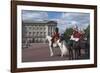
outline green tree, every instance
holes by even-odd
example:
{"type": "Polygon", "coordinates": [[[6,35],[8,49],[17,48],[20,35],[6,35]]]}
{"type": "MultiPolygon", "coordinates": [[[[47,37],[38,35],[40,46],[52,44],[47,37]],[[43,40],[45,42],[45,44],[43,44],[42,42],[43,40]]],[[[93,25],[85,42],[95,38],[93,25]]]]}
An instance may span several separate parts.
{"type": "Polygon", "coordinates": [[[88,26],[85,30],[85,35],[88,39],[90,36],[90,25],[88,25],[88,26]]]}
{"type": "Polygon", "coordinates": [[[88,27],[83,31],[85,31],[85,35],[87,38],[87,43],[89,46],[90,42],[90,25],[88,25],[88,27]]]}
{"type": "Polygon", "coordinates": [[[65,32],[64,33],[64,37],[67,42],[69,40],[71,35],[72,35],[73,29],[71,28],[66,28],[65,32]]]}

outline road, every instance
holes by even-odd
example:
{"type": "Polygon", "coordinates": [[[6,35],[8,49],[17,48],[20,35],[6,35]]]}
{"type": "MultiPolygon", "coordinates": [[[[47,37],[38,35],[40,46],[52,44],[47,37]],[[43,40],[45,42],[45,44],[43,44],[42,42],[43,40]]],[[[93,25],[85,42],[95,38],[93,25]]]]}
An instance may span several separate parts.
{"type": "Polygon", "coordinates": [[[33,62],[46,61],[52,61],[65,60],[69,60],[69,56],[67,56],[61,57],[60,54],[60,49],[58,48],[54,48],[53,52],[54,50],[54,56],[51,57],[50,54],[49,47],[47,43],[34,43],[32,44],[31,45],[29,48],[23,48],[22,53],[22,62],[33,62]]]}

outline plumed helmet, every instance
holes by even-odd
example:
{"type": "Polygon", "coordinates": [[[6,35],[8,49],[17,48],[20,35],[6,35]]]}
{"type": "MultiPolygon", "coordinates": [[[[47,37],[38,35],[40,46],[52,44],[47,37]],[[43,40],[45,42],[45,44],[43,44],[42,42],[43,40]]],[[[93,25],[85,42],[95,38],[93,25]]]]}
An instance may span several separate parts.
{"type": "Polygon", "coordinates": [[[75,25],[73,26],[73,30],[74,30],[78,31],[78,27],[79,26],[75,25]]]}

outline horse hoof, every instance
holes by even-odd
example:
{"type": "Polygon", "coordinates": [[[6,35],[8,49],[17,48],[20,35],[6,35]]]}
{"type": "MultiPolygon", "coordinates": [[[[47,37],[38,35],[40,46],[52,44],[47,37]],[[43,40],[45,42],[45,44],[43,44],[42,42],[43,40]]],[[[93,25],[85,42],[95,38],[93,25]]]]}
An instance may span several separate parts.
{"type": "Polygon", "coordinates": [[[63,55],[60,56],[63,57],[63,55]]]}
{"type": "Polygon", "coordinates": [[[49,55],[52,56],[53,56],[53,54],[49,55]]]}

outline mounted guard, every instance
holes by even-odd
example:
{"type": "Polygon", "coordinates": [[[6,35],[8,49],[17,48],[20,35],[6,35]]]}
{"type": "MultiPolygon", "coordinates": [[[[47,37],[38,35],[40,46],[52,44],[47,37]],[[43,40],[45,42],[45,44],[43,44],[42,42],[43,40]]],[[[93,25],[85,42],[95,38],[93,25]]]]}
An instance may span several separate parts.
{"type": "Polygon", "coordinates": [[[53,43],[54,43],[60,38],[59,33],[59,29],[56,27],[54,32],[53,33],[51,41],[52,43],[51,42],[51,47],[53,47],[53,43]]]}

